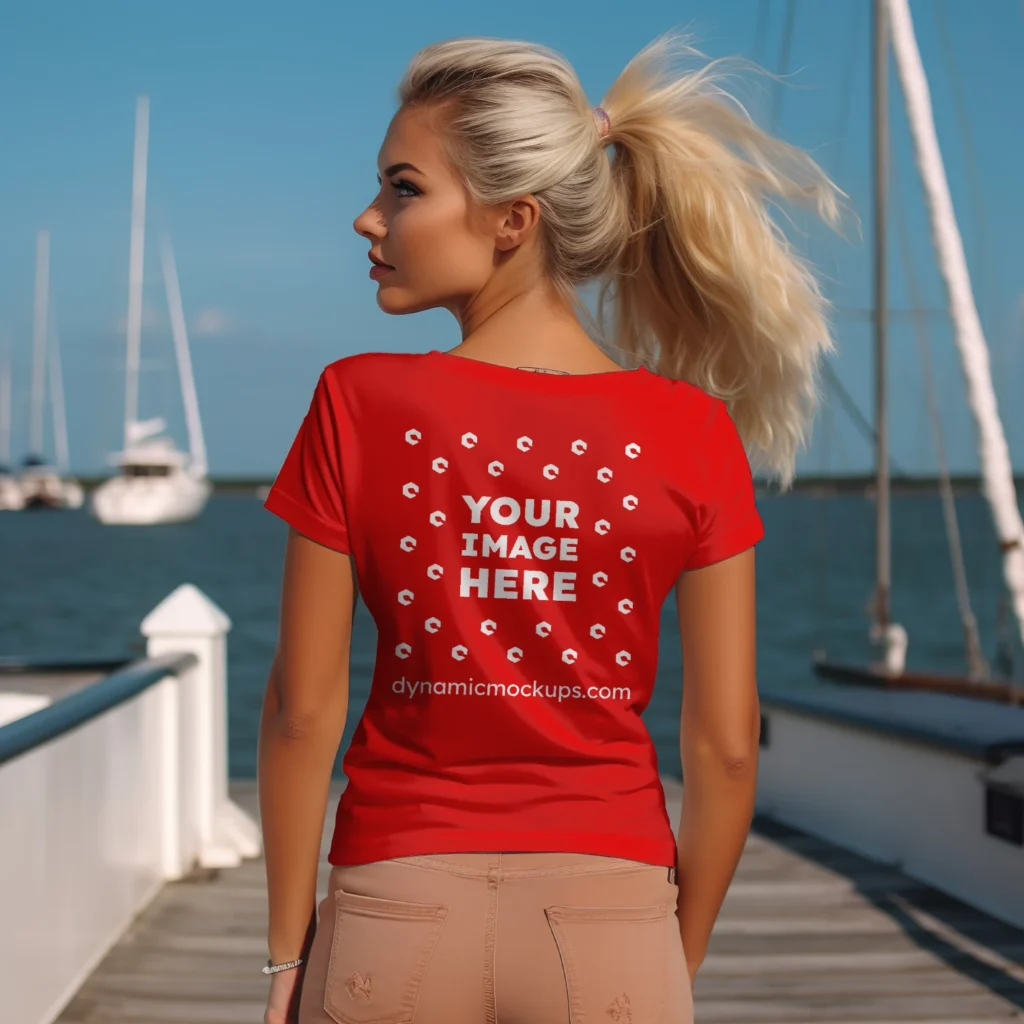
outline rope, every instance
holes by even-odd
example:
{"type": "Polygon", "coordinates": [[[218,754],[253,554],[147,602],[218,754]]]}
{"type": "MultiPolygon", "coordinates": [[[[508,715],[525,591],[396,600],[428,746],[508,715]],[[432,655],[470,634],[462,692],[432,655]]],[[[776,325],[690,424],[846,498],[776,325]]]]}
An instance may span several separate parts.
{"type": "MultiPolygon", "coordinates": [[[[876,439],[876,432],[873,426],[862,413],[854,400],[836,374],[830,362],[826,360],[822,364],[822,372],[827,384],[836,394],[850,418],[866,439],[873,444],[876,439]]],[[[891,471],[894,475],[903,476],[908,475],[890,454],[889,461],[891,471]]]]}
{"type": "Polygon", "coordinates": [[[776,69],[776,78],[774,84],[773,109],[771,125],[774,134],[777,130],[782,108],[783,86],[782,78],[787,75],[796,15],[797,0],[787,0],[786,12],[776,69]]]}
{"type": "Polygon", "coordinates": [[[860,38],[863,18],[869,4],[857,2],[852,5],[850,30],[848,36],[847,57],[842,76],[840,90],[840,106],[838,139],[833,177],[837,182],[842,181],[845,169],[845,145],[853,92],[853,77],[855,72],[856,60],[862,51],[854,42],[860,38]]]}
{"type": "MultiPolygon", "coordinates": [[[[972,610],[952,485],[948,465],[942,430],[941,415],[933,381],[928,330],[923,315],[915,318],[915,331],[928,413],[931,423],[939,472],[939,489],[960,617],[964,636],[965,657],[970,680],[988,679],[988,667],[983,656],[976,619],[972,610]]],[[[897,193],[892,205],[908,292],[915,311],[921,305],[919,288],[914,269],[903,204],[897,193]]],[[[894,174],[891,179],[894,193],[899,192],[899,176],[894,174]]]]}
{"type": "Polygon", "coordinates": [[[761,62],[765,46],[769,17],[769,0],[760,0],[757,19],[755,28],[754,43],[752,51],[752,59],[756,64],[761,62]]]}

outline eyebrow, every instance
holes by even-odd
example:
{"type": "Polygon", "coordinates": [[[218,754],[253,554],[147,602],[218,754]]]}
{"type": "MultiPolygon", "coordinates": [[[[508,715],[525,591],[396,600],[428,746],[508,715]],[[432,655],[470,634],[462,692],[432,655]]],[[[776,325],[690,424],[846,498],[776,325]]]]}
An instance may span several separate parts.
{"type": "Polygon", "coordinates": [[[417,173],[423,173],[412,164],[407,162],[400,162],[392,165],[385,169],[383,173],[385,177],[390,177],[395,174],[405,170],[411,170],[417,173]]]}

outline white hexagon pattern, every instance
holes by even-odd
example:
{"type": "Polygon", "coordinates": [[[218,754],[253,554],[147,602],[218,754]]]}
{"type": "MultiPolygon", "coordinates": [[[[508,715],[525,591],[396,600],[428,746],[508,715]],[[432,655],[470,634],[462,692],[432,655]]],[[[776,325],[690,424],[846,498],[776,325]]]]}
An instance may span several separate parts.
{"type": "MultiPolygon", "coordinates": [[[[607,637],[607,627],[602,623],[596,622],[589,626],[589,635],[597,641],[607,637]]],[[[407,444],[416,445],[423,441],[423,432],[416,428],[410,428],[404,433],[407,444]]],[[[530,452],[535,444],[531,437],[523,434],[514,441],[519,451],[530,452]]],[[[569,445],[573,455],[582,456],[589,450],[586,440],[578,438],[569,445]]],[[[627,511],[638,509],[639,499],[635,494],[626,494],[621,498],[622,507],[627,511]]],[[[580,655],[573,647],[561,650],[561,660],[568,665],[575,664],[580,655]]],[[[474,448],[479,442],[478,436],[470,430],[460,436],[463,448],[474,448]]],[[[429,514],[429,522],[435,526],[442,526],[448,518],[442,509],[436,509],[429,514]]],[[[487,464],[487,472],[494,477],[501,475],[506,468],[500,460],[494,459],[487,464]]],[[[424,630],[436,634],[442,627],[441,619],[431,616],[424,621],[424,630]]],[[[513,663],[521,661],[524,655],[522,647],[512,646],[506,650],[506,658],[513,663]]],[[[480,625],[481,632],[489,637],[497,632],[497,622],[492,619],[484,619],[480,625]]],[[[417,547],[417,538],[406,534],[399,542],[400,548],[408,553],[417,547]]],[[[542,467],[542,475],[549,480],[557,479],[560,467],[550,462],[542,467]]],[[[602,466],[596,472],[597,481],[607,483],[614,478],[612,467],[602,466]]],[[[431,461],[433,471],[440,474],[449,470],[448,458],[438,457],[431,461]]],[[[420,493],[420,486],[410,480],[402,488],[403,496],[412,499],[420,493]]],[[[553,630],[552,623],[541,621],[534,626],[538,637],[549,637],[553,630]]],[[[463,643],[451,647],[452,657],[460,662],[468,656],[469,650],[463,643]]],[[[612,524],[608,519],[598,519],[594,524],[594,531],[600,535],[609,534],[612,524]]],[[[636,441],[625,445],[624,454],[631,459],[639,458],[642,448],[636,441]]],[[[617,609],[622,614],[630,614],[634,609],[634,601],[628,597],[617,601],[617,609]]],[[[608,573],[599,570],[591,575],[595,587],[605,587],[609,581],[608,573]]],[[[636,548],[626,545],[619,550],[622,561],[631,562],[637,557],[636,548]]],[[[428,577],[435,580],[443,577],[444,569],[440,564],[434,562],[426,570],[428,577]]],[[[409,605],[415,600],[413,590],[403,589],[396,596],[400,604],[409,605]]],[[[394,650],[398,658],[410,658],[412,649],[410,643],[399,643],[394,650]]],[[[621,666],[629,665],[632,656],[626,649],[615,652],[615,662],[621,666]]]]}

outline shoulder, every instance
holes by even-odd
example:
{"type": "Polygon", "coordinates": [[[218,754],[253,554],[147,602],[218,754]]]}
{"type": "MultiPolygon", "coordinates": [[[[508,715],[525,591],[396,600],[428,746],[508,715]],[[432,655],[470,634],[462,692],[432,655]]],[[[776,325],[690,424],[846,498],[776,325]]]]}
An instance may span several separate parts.
{"type": "Polygon", "coordinates": [[[321,376],[329,382],[342,384],[355,383],[385,385],[388,380],[406,375],[423,357],[423,353],[405,353],[374,351],[365,351],[339,358],[326,366],[321,376]]]}
{"type": "Polygon", "coordinates": [[[706,437],[731,425],[726,401],[688,381],[677,379],[667,380],[670,390],[670,401],[677,426],[702,437],[706,437]]]}
{"type": "Polygon", "coordinates": [[[334,404],[344,404],[351,408],[364,407],[376,398],[386,399],[390,396],[406,395],[414,385],[417,367],[424,356],[420,353],[405,353],[369,351],[352,354],[338,359],[323,368],[316,388],[334,404]]]}
{"type": "Polygon", "coordinates": [[[678,462],[689,480],[711,486],[720,481],[723,474],[739,473],[744,475],[749,473],[749,462],[744,444],[730,411],[727,401],[687,381],[671,379],[671,430],[680,443],[677,447],[678,462]]]}

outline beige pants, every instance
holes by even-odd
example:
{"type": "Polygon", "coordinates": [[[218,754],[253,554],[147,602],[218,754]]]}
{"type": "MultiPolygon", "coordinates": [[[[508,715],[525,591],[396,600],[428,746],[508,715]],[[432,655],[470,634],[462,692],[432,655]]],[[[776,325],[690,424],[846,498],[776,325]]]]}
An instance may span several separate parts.
{"type": "Polygon", "coordinates": [[[473,853],[408,857],[332,869],[327,898],[320,903],[318,925],[303,983],[299,1021],[305,1024],[692,1024],[692,1002],[676,912],[677,887],[667,869],[611,857],[560,853],[473,853]]]}

